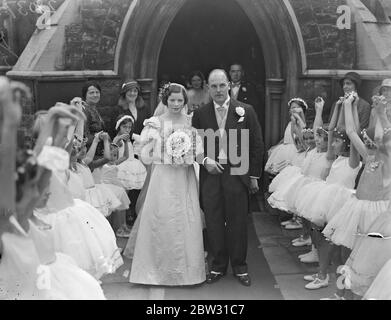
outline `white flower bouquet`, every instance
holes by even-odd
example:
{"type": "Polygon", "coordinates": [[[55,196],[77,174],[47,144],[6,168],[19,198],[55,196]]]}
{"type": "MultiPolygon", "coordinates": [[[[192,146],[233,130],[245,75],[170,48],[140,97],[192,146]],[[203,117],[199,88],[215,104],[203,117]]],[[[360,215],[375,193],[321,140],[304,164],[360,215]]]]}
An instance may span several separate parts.
{"type": "Polygon", "coordinates": [[[165,146],[166,153],[169,157],[168,161],[172,164],[177,165],[190,165],[194,163],[195,158],[198,154],[202,153],[202,141],[200,137],[195,129],[176,129],[167,135],[167,139],[165,139],[164,148],[165,146]]]}

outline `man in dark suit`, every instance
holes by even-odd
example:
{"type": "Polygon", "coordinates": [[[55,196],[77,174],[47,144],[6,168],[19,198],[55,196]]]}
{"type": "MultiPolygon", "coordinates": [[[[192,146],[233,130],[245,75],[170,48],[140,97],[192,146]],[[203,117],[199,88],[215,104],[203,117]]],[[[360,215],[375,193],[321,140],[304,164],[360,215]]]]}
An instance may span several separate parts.
{"type": "Polygon", "coordinates": [[[263,156],[264,148],[260,126],[253,107],[230,98],[228,76],[224,70],[217,69],[212,71],[208,80],[208,88],[213,101],[195,111],[193,118],[193,126],[204,131],[204,157],[200,171],[200,195],[201,205],[205,214],[209,250],[212,256],[212,262],[211,271],[207,279],[207,283],[213,283],[225,275],[230,261],[234,273],[240,283],[246,286],[250,286],[251,282],[246,261],[247,251],[247,218],[249,210],[249,194],[259,191],[258,180],[261,174],[261,160],[263,156]]]}
{"type": "MultiPolygon", "coordinates": [[[[230,65],[229,74],[231,82],[230,91],[230,97],[235,100],[251,105],[255,110],[262,128],[264,127],[265,116],[265,112],[264,107],[260,100],[255,86],[249,82],[245,81],[244,82],[245,72],[242,65],[236,62],[230,65]]],[[[268,187],[265,180],[264,172],[261,177],[260,184],[260,191],[255,195],[251,199],[251,208],[256,211],[260,210],[264,210],[266,202],[264,195],[264,191],[267,191],[268,187]],[[258,208],[259,203],[262,207],[258,208]]],[[[267,159],[265,153],[265,157],[262,161],[262,169],[266,163],[267,159]]]]}
{"type": "Polygon", "coordinates": [[[244,71],[242,65],[238,64],[239,63],[235,63],[230,66],[229,74],[231,82],[230,93],[230,97],[233,99],[253,106],[256,111],[260,116],[259,120],[261,120],[261,112],[260,107],[261,109],[260,103],[256,89],[254,85],[249,82],[244,82],[244,71]]]}

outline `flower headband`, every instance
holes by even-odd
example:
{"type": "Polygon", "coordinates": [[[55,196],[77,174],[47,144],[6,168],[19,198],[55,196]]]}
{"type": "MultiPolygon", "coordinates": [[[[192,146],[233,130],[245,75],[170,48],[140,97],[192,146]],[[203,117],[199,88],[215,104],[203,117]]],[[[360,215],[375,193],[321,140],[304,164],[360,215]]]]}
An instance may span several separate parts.
{"type": "Polygon", "coordinates": [[[316,131],[320,136],[322,133],[328,135],[328,131],[326,130],[322,127],[318,127],[316,130],[316,131]]]}
{"type": "Polygon", "coordinates": [[[346,133],[347,132],[341,131],[339,131],[336,127],[334,130],[334,137],[339,138],[344,142],[345,142],[345,143],[350,141],[346,133]]]}
{"type": "Polygon", "coordinates": [[[299,98],[295,98],[291,99],[288,103],[289,108],[293,102],[298,102],[302,103],[305,107],[307,109],[308,109],[308,105],[307,104],[303,99],[299,98]]]}
{"type": "Polygon", "coordinates": [[[302,132],[303,134],[308,133],[309,134],[314,133],[313,129],[309,128],[308,129],[306,128],[302,130],[302,132]]]}
{"type": "Polygon", "coordinates": [[[134,122],[134,121],[133,117],[129,115],[126,115],[122,117],[117,121],[115,128],[117,131],[123,121],[127,119],[130,119],[133,124],[134,122]]]}
{"type": "Polygon", "coordinates": [[[363,129],[361,133],[363,138],[364,144],[370,149],[376,149],[378,147],[376,143],[369,137],[366,129],[363,129]]]}
{"type": "Polygon", "coordinates": [[[161,101],[163,97],[168,94],[169,90],[172,85],[174,85],[178,86],[185,91],[186,91],[186,89],[183,85],[176,83],[172,83],[168,82],[161,87],[159,91],[159,97],[161,101]]]}

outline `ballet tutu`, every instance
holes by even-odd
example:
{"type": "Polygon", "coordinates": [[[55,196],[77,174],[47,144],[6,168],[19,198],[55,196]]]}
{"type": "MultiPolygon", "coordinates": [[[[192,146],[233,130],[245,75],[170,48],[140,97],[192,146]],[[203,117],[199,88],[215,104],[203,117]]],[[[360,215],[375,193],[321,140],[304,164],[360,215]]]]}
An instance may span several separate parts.
{"type": "Polygon", "coordinates": [[[369,288],[364,296],[364,300],[391,300],[391,260],[388,261],[383,267],[369,288]]]}
{"type": "Polygon", "coordinates": [[[68,255],[74,259],[78,266],[98,279],[105,273],[112,273],[124,263],[116,243],[116,238],[112,229],[108,221],[93,207],[89,204],[83,201],[75,199],[73,206],[52,214],[38,214],[43,221],[52,226],[54,241],[55,251],[68,255]]]}
{"type": "Polygon", "coordinates": [[[285,180],[285,182],[279,184],[277,190],[271,194],[269,198],[267,200],[271,207],[274,208],[284,211],[289,211],[289,206],[286,201],[288,193],[293,189],[290,188],[294,187],[303,176],[300,172],[296,172],[290,179],[285,180]]]}
{"type": "Polygon", "coordinates": [[[86,189],[86,201],[99,211],[106,217],[110,215],[113,211],[118,209],[122,204],[120,200],[112,190],[104,184],[95,184],[95,186],[91,188],[86,189]]]}
{"type": "Polygon", "coordinates": [[[54,263],[47,265],[50,277],[50,289],[46,291],[46,299],[55,300],[105,300],[105,297],[101,287],[100,288],[99,282],[86,272],[78,267],[75,261],[71,257],[61,253],[56,253],[56,260],[54,263]]]}
{"type": "Polygon", "coordinates": [[[288,144],[279,144],[271,148],[268,153],[269,153],[269,157],[265,166],[265,171],[270,173],[272,174],[276,174],[279,172],[278,169],[279,164],[284,161],[289,161],[291,164],[297,153],[296,145],[290,143],[288,144]]]}
{"type": "Polygon", "coordinates": [[[301,169],[299,167],[288,165],[290,166],[285,167],[272,181],[269,186],[269,192],[272,193],[279,189],[281,186],[286,184],[286,182],[296,175],[301,173],[301,169]]]}
{"type": "Polygon", "coordinates": [[[115,195],[118,200],[119,198],[119,200],[121,204],[115,209],[120,211],[122,210],[126,210],[129,208],[130,202],[129,198],[124,188],[113,184],[102,184],[104,187],[110,189],[115,195]]]}
{"type": "MultiPolygon", "coordinates": [[[[351,280],[351,290],[356,294],[363,297],[384,265],[391,259],[391,239],[385,239],[366,236],[359,236],[354,245],[353,250],[346,264],[349,268],[351,280]]],[[[386,211],[380,215],[368,229],[365,233],[375,232],[381,234],[385,237],[391,237],[391,211],[386,211]]]]}
{"type": "Polygon", "coordinates": [[[337,211],[339,211],[350,198],[354,196],[354,191],[338,184],[329,184],[324,181],[316,181],[305,185],[301,190],[301,197],[297,197],[295,203],[296,208],[300,216],[320,227],[322,227],[331,220],[337,211]]]}
{"type": "Polygon", "coordinates": [[[287,207],[288,208],[290,212],[297,214],[300,216],[300,214],[296,206],[296,200],[306,195],[302,191],[302,189],[309,184],[313,183],[313,182],[318,180],[318,179],[311,177],[302,175],[296,182],[296,183],[291,185],[289,189],[286,193],[285,200],[287,207]]]}
{"type": "Polygon", "coordinates": [[[358,238],[357,233],[367,233],[370,227],[381,214],[387,210],[390,201],[378,201],[360,200],[353,196],[343,205],[329,222],[323,231],[324,236],[337,245],[342,245],[348,248],[353,249],[354,244],[358,238]]]}
{"type": "Polygon", "coordinates": [[[135,189],[140,190],[143,186],[146,178],[147,172],[145,166],[138,159],[129,160],[125,161],[117,166],[118,170],[117,176],[123,186],[127,190],[131,190],[135,189]]]}

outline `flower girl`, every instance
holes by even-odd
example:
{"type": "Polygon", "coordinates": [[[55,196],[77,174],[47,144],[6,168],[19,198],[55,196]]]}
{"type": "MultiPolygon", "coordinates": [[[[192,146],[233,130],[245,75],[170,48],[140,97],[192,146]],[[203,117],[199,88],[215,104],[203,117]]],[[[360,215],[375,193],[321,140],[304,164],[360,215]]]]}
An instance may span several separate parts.
{"type": "Polygon", "coordinates": [[[146,169],[139,159],[136,160],[132,144],[128,138],[134,123],[132,116],[124,115],[118,117],[116,124],[117,136],[113,140],[114,144],[118,145],[119,149],[118,159],[117,162],[118,172],[117,176],[126,190],[139,190],[143,187],[147,172],[146,169]]]}
{"type": "MultiPolygon", "coordinates": [[[[336,105],[330,124],[329,123],[327,157],[331,160],[338,156],[338,158],[332,164],[330,172],[325,181],[316,181],[308,184],[302,188],[301,193],[303,196],[297,198],[295,203],[297,209],[304,218],[310,221],[313,225],[313,239],[316,246],[319,260],[319,272],[313,275],[305,276],[304,279],[310,282],[304,288],[313,290],[328,286],[329,278],[327,271],[330,263],[332,254],[337,248],[330,242],[325,240],[321,232],[326,224],[340,207],[352,196],[356,177],[360,168],[360,160],[357,152],[352,148],[349,156],[349,140],[345,132],[341,129],[335,128],[341,105],[341,102],[336,105]]],[[[316,126],[322,126],[322,119],[323,105],[316,104],[316,126]]]]}
{"type": "Polygon", "coordinates": [[[95,183],[94,178],[90,169],[88,166],[92,161],[95,155],[95,152],[100,139],[104,140],[105,155],[106,159],[110,159],[110,148],[108,140],[109,138],[107,133],[97,133],[87,154],[86,151],[86,146],[83,144],[77,157],[77,161],[74,165],[77,173],[83,182],[86,192],[86,201],[99,210],[106,217],[116,210],[126,210],[129,206],[130,201],[123,188],[111,184],[95,183]]]}
{"type": "MultiPolygon", "coordinates": [[[[356,207],[359,220],[357,222],[356,217],[349,218],[357,225],[355,232],[355,239],[352,252],[346,264],[348,268],[348,275],[351,281],[351,289],[354,294],[359,297],[363,297],[381,269],[391,257],[391,245],[390,241],[391,231],[391,216],[390,212],[391,205],[389,201],[391,194],[391,168],[390,163],[391,141],[391,122],[388,112],[391,106],[391,87],[383,86],[380,92],[381,96],[375,96],[373,100],[373,104],[375,112],[375,142],[371,142],[376,151],[374,159],[368,161],[360,183],[364,184],[368,183],[367,188],[372,188],[366,190],[367,198],[371,199],[363,203],[365,211],[359,211],[360,199],[356,207]],[[385,211],[383,205],[388,202],[388,207],[385,211]]],[[[362,196],[362,191],[356,197],[362,196]]],[[[346,117],[346,121],[350,120],[346,117]]]]}
{"type": "Polygon", "coordinates": [[[301,130],[306,127],[306,123],[305,114],[308,108],[307,104],[303,99],[297,98],[293,98],[288,103],[289,111],[291,116],[291,120],[285,130],[283,142],[273,147],[268,151],[269,157],[265,166],[265,171],[273,175],[278,174],[288,163],[295,164],[295,161],[299,165],[302,160],[301,152],[303,151],[303,147],[301,137],[301,130]]]}

